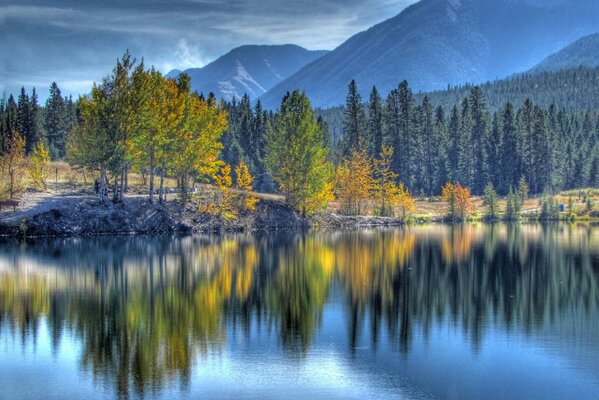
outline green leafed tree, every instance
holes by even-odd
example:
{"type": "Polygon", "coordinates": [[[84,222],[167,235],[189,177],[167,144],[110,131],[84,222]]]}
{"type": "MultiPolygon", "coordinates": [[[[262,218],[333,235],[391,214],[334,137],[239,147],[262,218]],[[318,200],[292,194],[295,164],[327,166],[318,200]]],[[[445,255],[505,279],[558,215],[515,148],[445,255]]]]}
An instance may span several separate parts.
{"type": "Polygon", "coordinates": [[[329,150],[324,144],[325,135],[315,118],[309,101],[305,94],[295,91],[286,95],[273,122],[268,128],[266,147],[266,166],[284,195],[287,204],[297,210],[306,213],[310,213],[323,208],[333,199],[333,167],[327,159],[329,150]]]}

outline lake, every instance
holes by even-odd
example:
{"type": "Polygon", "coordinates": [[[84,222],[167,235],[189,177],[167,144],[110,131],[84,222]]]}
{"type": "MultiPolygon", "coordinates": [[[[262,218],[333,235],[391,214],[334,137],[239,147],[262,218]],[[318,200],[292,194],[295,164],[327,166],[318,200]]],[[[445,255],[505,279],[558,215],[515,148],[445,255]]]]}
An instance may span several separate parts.
{"type": "Polygon", "coordinates": [[[249,234],[227,236],[75,238],[0,242],[0,399],[141,398],[284,399],[597,399],[599,395],[599,227],[576,225],[468,225],[456,227],[435,225],[392,229],[329,232],[249,234]]]}

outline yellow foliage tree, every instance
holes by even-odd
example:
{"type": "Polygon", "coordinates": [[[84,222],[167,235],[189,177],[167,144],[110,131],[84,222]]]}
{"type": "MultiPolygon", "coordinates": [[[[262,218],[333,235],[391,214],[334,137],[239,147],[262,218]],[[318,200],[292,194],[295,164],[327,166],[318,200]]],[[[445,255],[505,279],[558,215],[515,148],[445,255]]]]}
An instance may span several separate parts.
{"type": "Polygon", "coordinates": [[[42,141],[39,141],[36,146],[35,149],[30,158],[29,171],[29,177],[34,188],[38,189],[47,190],[46,182],[49,172],[50,155],[46,147],[42,141]]]}
{"type": "Polygon", "coordinates": [[[14,130],[11,134],[4,138],[2,153],[0,160],[2,191],[5,195],[8,195],[9,199],[14,199],[16,195],[23,190],[22,181],[22,170],[24,166],[25,156],[25,142],[21,135],[14,130]]]}
{"type": "Polygon", "coordinates": [[[403,220],[411,213],[415,211],[415,202],[408,189],[404,187],[403,182],[399,186],[395,185],[395,187],[393,191],[390,195],[391,202],[394,207],[398,207],[401,211],[403,220]]]}
{"type": "Polygon", "coordinates": [[[376,204],[377,204],[376,213],[382,216],[394,216],[394,209],[393,198],[397,191],[397,186],[395,182],[398,176],[391,168],[391,164],[393,155],[393,148],[390,146],[383,146],[380,156],[380,158],[374,161],[375,170],[373,182],[373,193],[376,204]]]}
{"type": "Polygon", "coordinates": [[[464,187],[459,183],[452,184],[451,182],[447,182],[442,191],[442,197],[444,201],[448,202],[448,218],[453,221],[463,221],[472,211],[471,194],[469,189],[464,187]]]}
{"type": "Polygon", "coordinates": [[[245,162],[241,161],[235,169],[237,187],[240,192],[239,197],[239,210],[251,211],[255,210],[256,206],[254,205],[259,201],[256,197],[251,195],[253,189],[253,185],[254,179],[251,174],[247,165],[245,162]]]}
{"type": "Polygon", "coordinates": [[[181,94],[184,98],[183,119],[175,134],[172,153],[170,155],[170,164],[173,171],[179,180],[183,203],[187,200],[188,189],[190,180],[212,176],[217,172],[221,163],[218,159],[222,144],[218,141],[228,125],[227,113],[215,104],[210,104],[195,93],[191,93],[188,89],[180,88],[181,94]]]}
{"type": "Polygon", "coordinates": [[[394,216],[396,207],[401,210],[402,218],[404,218],[415,209],[415,202],[408,189],[404,187],[403,183],[397,185],[396,180],[398,176],[391,168],[391,163],[393,155],[393,148],[389,146],[384,146],[381,151],[380,158],[374,161],[375,171],[373,182],[373,192],[375,201],[377,204],[377,213],[382,216],[394,216]]]}
{"type": "Polygon", "coordinates": [[[231,190],[232,184],[231,169],[230,165],[226,164],[220,168],[219,172],[213,176],[214,181],[218,189],[220,196],[212,205],[212,208],[217,216],[229,219],[237,219],[237,211],[235,205],[233,192],[231,190]]]}
{"type": "Polygon", "coordinates": [[[342,204],[342,211],[347,214],[358,215],[365,211],[373,187],[372,170],[372,164],[364,150],[354,150],[348,160],[344,161],[337,171],[337,196],[342,204]]]}

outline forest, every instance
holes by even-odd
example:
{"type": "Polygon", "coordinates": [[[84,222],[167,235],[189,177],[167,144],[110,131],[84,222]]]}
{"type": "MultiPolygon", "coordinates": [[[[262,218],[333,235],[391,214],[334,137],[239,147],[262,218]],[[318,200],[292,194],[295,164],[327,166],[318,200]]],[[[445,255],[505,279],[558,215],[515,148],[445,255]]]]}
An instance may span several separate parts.
{"type": "Polygon", "coordinates": [[[593,105],[595,72],[581,69],[532,77],[517,77],[497,83],[455,89],[427,95],[414,94],[406,80],[385,96],[373,88],[367,101],[362,100],[356,81],[349,83],[346,104],[342,109],[313,110],[307,96],[301,92],[287,93],[277,111],[263,109],[260,100],[254,101],[247,96],[229,103],[191,91],[189,77],[183,74],[175,81],[135,60],[128,52],[118,61],[114,71],[93,87],[90,94],[76,99],[63,97],[57,83],[52,84],[46,105],[40,105],[35,89],[30,95],[23,89],[16,100],[12,95],[0,103],[0,157],[4,197],[12,198],[21,186],[17,167],[27,165],[31,180],[44,187],[45,166],[51,160],[66,160],[75,168],[92,172],[98,177],[102,201],[110,184],[115,202],[127,193],[129,173],[142,174],[150,201],[163,201],[165,177],[176,179],[183,203],[189,199],[198,182],[209,182],[223,190],[220,203],[211,205],[225,215],[231,207],[228,190],[235,186],[243,192],[243,208],[252,208],[255,201],[247,201],[249,191],[283,194],[289,206],[308,213],[321,209],[336,198],[343,213],[362,214],[367,208],[379,215],[405,214],[413,208],[412,196],[449,196],[444,189],[465,188],[470,196],[488,194],[490,188],[500,196],[512,195],[525,182],[527,191],[536,195],[574,189],[599,186],[599,108],[583,108],[582,104],[593,105]],[[568,81],[561,104],[548,103],[556,98],[552,90],[568,81]],[[580,107],[573,107],[571,92],[576,92],[580,107]]]}

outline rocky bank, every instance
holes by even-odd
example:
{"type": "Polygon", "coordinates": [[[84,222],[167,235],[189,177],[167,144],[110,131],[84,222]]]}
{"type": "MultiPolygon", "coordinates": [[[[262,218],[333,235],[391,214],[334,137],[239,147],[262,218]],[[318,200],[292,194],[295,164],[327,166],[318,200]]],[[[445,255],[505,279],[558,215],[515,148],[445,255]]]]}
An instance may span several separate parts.
{"type": "Polygon", "coordinates": [[[108,202],[101,204],[96,200],[87,200],[76,203],[68,203],[47,209],[39,213],[19,218],[6,213],[0,214],[0,236],[9,237],[88,236],[130,234],[161,234],[172,233],[189,234],[203,232],[220,232],[267,231],[290,229],[299,230],[313,227],[338,229],[343,228],[385,226],[396,226],[404,224],[401,219],[370,217],[352,217],[323,212],[312,216],[304,216],[276,201],[262,201],[258,203],[256,211],[247,213],[234,220],[221,218],[197,212],[194,206],[183,207],[177,203],[159,204],[149,204],[145,198],[127,198],[123,202],[115,204],[108,202]]]}

